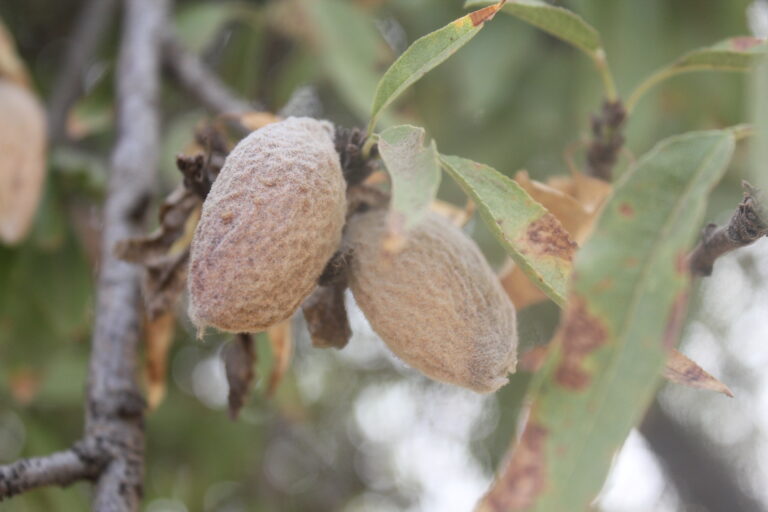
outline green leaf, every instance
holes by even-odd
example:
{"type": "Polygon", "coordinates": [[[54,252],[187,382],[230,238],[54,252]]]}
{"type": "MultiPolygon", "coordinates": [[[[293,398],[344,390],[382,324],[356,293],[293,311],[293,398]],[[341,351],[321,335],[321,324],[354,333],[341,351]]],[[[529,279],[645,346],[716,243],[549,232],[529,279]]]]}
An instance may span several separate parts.
{"type": "Polygon", "coordinates": [[[389,217],[389,233],[397,239],[401,240],[404,233],[419,221],[436,196],[441,177],[438,155],[434,140],[428,146],[424,147],[425,130],[414,126],[404,125],[387,129],[380,134],[378,140],[378,149],[391,178],[392,186],[392,196],[389,217]]]}
{"type": "Polygon", "coordinates": [[[484,221],[509,254],[531,280],[552,300],[560,306],[565,304],[567,282],[570,272],[572,259],[576,246],[558,220],[514,181],[488,166],[458,157],[440,155],[444,167],[476,203],[484,221]]]}
{"type": "MultiPolygon", "coordinates": [[[[540,0],[509,0],[503,7],[502,11],[518,18],[581,50],[592,59],[600,75],[607,99],[614,102],[618,99],[613,77],[607,63],[604,49],[599,33],[581,17],[570,10],[552,5],[540,0]]],[[[495,3],[489,0],[466,0],[464,8],[472,8],[495,3]]]]}
{"type": "Polygon", "coordinates": [[[652,400],[665,364],[667,347],[675,345],[684,316],[689,277],[687,256],[703,219],[707,196],[723,175],[734,150],[734,137],[730,130],[691,133],[664,140],[637,162],[616,188],[592,235],[576,257],[568,303],[548,360],[534,379],[530,417],[522,435],[497,483],[492,488],[479,510],[507,510],[509,504],[523,504],[515,509],[533,511],[586,510],[602,485],[614,455],[652,400]]]}
{"type": "MultiPolygon", "coordinates": [[[[578,15],[564,8],[554,6],[539,0],[510,0],[504,6],[502,11],[510,14],[578,48],[593,58],[602,50],[602,43],[598,32],[578,15]]],[[[473,8],[494,3],[489,0],[469,0],[465,3],[464,8],[473,8]]]]}
{"type": "Polygon", "coordinates": [[[765,39],[744,36],[727,39],[709,47],[697,49],[681,57],[674,62],[660,69],[651,75],[636,88],[630,96],[627,102],[627,109],[631,111],[645,93],[659,83],[669,78],[683,73],[699,71],[745,72],[750,70],[760,56],[765,54],[766,48],[765,39]]]}
{"type": "Polygon", "coordinates": [[[362,118],[367,117],[378,79],[376,67],[384,53],[383,40],[378,36],[378,32],[371,18],[351,3],[338,0],[303,0],[302,4],[309,15],[321,44],[319,57],[323,64],[328,78],[351,109],[362,118]]]}
{"type": "Polygon", "coordinates": [[[421,78],[428,72],[443,62],[476,35],[482,28],[485,22],[490,20],[505,2],[499,2],[492,6],[475,11],[417,40],[393,63],[380,80],[376,89],[371,110],[371,118],[368,128],[368,134],[372,133],[383,110],[410,86],[421,78]]]}

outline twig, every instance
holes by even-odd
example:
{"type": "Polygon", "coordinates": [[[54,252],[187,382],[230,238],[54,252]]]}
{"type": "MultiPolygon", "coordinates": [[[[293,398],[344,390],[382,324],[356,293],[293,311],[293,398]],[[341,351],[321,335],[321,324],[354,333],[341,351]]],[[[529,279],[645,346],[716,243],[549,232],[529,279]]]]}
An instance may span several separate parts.
{"type": "Polygon", "coordinates": [[[720,227],[714,224],[707,225],[702,233],[701,240],[690,256],[689,263],[691,271],[694,275],[703,276],[708,276],[712,273],[714,262],[721,256],[736,249],[752,244],[761,237],[768,235],[768,211],[765,207],[765,200],[757,189],[745,181],[742,183],[744,190],[743,199],[734,213],[730,221],[726,226],[720,227]]]}
{"type": "Polygon", "coordinates": [[[170,33],[163,36],[163,61],[165,65],[179,84],[199,101],[206,109],[215,114],[235,114],[264,109],[249,104],[236,96],[205,64],[199,57],[185,48],[174,34],[170,33]]]}
{"type": "Polygon", "coordinates": [[[141,214],[152,187],[158,158],[159,120],[158,110],[161,32],[166,22],[168,0],[125,0],[125,14],[117,74],[117,141],[112,154],[112,171],[104,213],[104,226],[102,242],[102,267],[98,285],[96,316],[93,334],[88,387],[88,403],[86,417],[86,437],[97,441],[112,458],[97,479],[93,496],[93,511],[137,511],[142,494],[144,441],[143,412],[145,405],[136,378],[141,319],[140,306],[140,288],[141,268],[119,260],[113,255],[113,248],[118,241],[141,233],[141,214]]]}
{"type": "Polygon", "coordinates": [[[55,79],[48,108],[49,114],[49,131],[51,139],[55,142],[64,139],[66,135],[66,123],[68,113],[74,103],[84,93],[84,80],[87,69],[95,54],[99,43],[113,18],[117,5],[117,0],[89,0],[84,6],[74,31],[67,45],[67,51],[62,64],[55,79]]]}
{"type": "Polygon", "coordinates": [[[13,496],[34,488],[51,485],[66,486],[80,480],[91,479],[97,476],[103,465],[104,461],[94,446],[88,446],[83,443],[65,451],[57,452],[47,456],[21,460],[5,466],[0,466],[0,500],[13,496]]]}

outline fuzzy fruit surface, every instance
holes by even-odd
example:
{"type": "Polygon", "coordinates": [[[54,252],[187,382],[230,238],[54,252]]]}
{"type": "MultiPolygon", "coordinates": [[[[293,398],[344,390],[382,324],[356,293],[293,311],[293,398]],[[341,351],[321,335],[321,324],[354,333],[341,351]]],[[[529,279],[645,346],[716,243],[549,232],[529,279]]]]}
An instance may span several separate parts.
{"type": "Polygon", "coordinates": [[[232,332],[257,332],[289,317],[312,291],[327,262],[339,245],[346,212],[345,183],[334,146],[334,129],[330,123],[307,118],[288,118],[255,131],[242,140],[231,152],[203,205],[202,214],[192,242],[189,276],[189,315],[199,329],[209,326],[232,332]]]}
{"type": "Polygon", "coordinates": [[[15,244],[21,241],[30,230],[41,197],[46,169],[46,124],[44,111],[36,98],[26,89],[8,80],[0,78],[0,243],[15,244]]]}
{"type": "Polygon", "coordinates": [[[507,374],[516,370],[517,335],[515,310],[494,273],[473,241],[443,217],[431,212],[408,233],[405,245],[401,252],[392,255],[382,250],[382,240],[386,235],[386,211],[377,210],[351,218],[345,238],[352,251],[350,285],[356,301],[375,331],[400,359],[433,379],[469,388],[478,392],[493,392],[507,382],[507,374]]]}

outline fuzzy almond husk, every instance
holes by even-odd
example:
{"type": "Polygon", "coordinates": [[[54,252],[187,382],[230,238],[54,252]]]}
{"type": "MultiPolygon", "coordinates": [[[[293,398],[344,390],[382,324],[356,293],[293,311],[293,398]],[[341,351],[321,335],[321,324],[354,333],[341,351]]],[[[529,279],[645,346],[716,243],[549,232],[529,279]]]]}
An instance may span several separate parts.
{"type": "Polygon", "coordinates": [[[433,379],[469,388],[482,393],[493,392],[507,382],[507,374],[515,371],[517,342],[516,315],[514,307],[475,243],[458,228],[439,215],[430,213],[407,233],[403,250],[394,255],[382,250],[382,241],[386,236],[386,211],[374,210],[354,217],[349,222],[345,239],[352,251],[350,286],[356,301],[374,329],[394,353],[405,362],[433,379]]]}
{"type": "Polygon", "coordinates": [[[202,214],[192,242],[189,275],[190,316],[199,329],[209,326],[232,332],[257,332],[291,316],[313,289],[326,264],[338,247],[346,213],[346,186],[333,140],[335,131],[330,123],[309,118],[288,118],[255,131],[242,140],[231,152],[203,205],[202,214]]]}
{"type": "Polygon", "coordinates": [[[28,234],[41,198],[46,171],[46,123],[44,111],[37,98],[27,89],[9,80],[0,78],[0,242],[11,245],[19,243],[28,234]]]}

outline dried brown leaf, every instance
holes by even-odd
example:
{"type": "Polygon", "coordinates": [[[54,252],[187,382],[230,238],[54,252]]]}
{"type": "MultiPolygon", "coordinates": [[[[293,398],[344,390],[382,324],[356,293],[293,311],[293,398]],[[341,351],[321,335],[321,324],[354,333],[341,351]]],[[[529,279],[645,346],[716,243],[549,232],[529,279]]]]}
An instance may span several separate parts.
{"type": "Polygon", "coordinates": [[[282,118],[274,114],[267,112],[248,112],[237,117],[239,121],[247,130],[254,131],[268,125],[282,120],[282,118]]]}
{"type": "Polygon", "coordinates": [[[130,262],[151,265],[159,263],[172,252],[182,252],[183,248],[188,247],[198,218],[201,199],[191,191],[181,186],[173,191],[165,200],[159,209],[160,225],[151,235],[123,240],[117,243],[115,250],[116,255],[120,258],[130,262]]]}
{"type": "Polygon", "coordinates": [[[665,378],[671,382],[695,388],[713,391],[724,394],[730,397],[734,396],[730,389],[723,383],[700,367],[698,364],[677,350],[671,349],[669,352],[667,363],[663,374],[665,378]]]}
{"type": "Polygon", "coordinates": [[[274,363],[270,377],[267,385],[266,394],[268,397],[273,395],[288,369],[292,358],[293,350],[293,343],[291,322],[290,318],[269,328],[267,331],[274,359],[274,363]]]}
{"type": "Polygon", "coordinates": [[[243,405],[249,393],[255,374],[254,369],[257,359],[256,349],[253,338],[250,334],[241,333],[237,335],[226,347],[224,351],[224,361],[229,389],[228,398],[230,419],[236,420],[243,405]]]}
{"type": "Polygon", "coordinates": [[[166,312],[153,319],[148,320],[145,328],[146,360],[146,381],[148,406],[150,410],[156,409],[164,399],[166,393],[167,361],[168,352],[171,346],[175,331],[175,319],[173,313],[166,312]]]}
{"type": "Polygon", "coordinates": [[[42,193],[46,170],[46,157],[47,133],[45,113],[37,98],[27,89],[9,80],[0,78],[0,243],[15,244],[21,241],[28,233],[32,225],[42,193]]]}
{"type": "Polygon", "coordinates": [[[302,305],[303,312],[311,337],[313,345],[318,348],[325,348],[334,347],[340,349],[346,346],[351,336],[351,332],[344,300],[344,292],[347,284],[339,283],[329,286],[319,286],[305,301],[302,305]]]}
{"type": "Polygon", "coordinates": [[[30,84],[29,76],[25,66],[19,57],[16,50],[16,46],[11,35],[0,19],[0,78],[5,78],[14,82],[23,87],[28,88],[30,84]]]}

